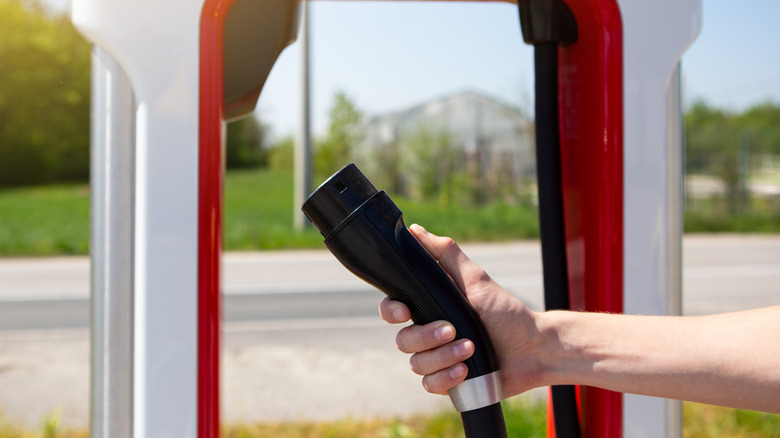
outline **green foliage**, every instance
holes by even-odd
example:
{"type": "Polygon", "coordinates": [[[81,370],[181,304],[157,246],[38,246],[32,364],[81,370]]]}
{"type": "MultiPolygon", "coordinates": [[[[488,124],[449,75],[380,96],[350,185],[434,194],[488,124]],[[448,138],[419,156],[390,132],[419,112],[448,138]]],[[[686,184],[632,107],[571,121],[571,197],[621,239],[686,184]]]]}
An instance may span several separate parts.
{"type": "MultiPolygon", "coordinates": [[[[220,436],[224,438],[253,438],[257,437],[304,438],[336,437],[341,438],[404,438],[411,437],[454,438],[463,436],[460,415],[449,409],[438,413],[388,419],[348,419],[323,422],[308,421],[242,424],[227,424],[222,426],[220,436]]],[[[780,415],[684,402],[683,407],[683,436],[687,438],[772,438],[780,436],[780,415]]],[[[519,396],[502,402],[509,437],[546,437],[546,407],[544,403],[532,401],[525,397],[519,396]]],[[[45,423],[41,432],[11,424],[0,415],[0,438],[85,438],[89,435],[87,430],[79,430],[56,428],[49,435],[45,423]]]]}
{"type": "Polygon", "coordinates": [[[0,26],[3,36],[0,40],[0,142],[0,186],[36,184],[58,181],[87,181],[89,174],[90,47],[76,32],[67,15],[50,13],[36,1],[0,0],[0,26]]]}
{"type": "Polygon", "coordinates": [[[435,130],[429,127],[422,126],[402,140],[406,147],[404,157],[402,161],[404,173],[410,176],[411,181],[408,188],[410,193],[426,200],[432,200],[438,197],[445,203],[459,192],[455,186],[457,165],[463,162],[464,157],[462,151],[454,145],[452,135],[444,130],[435,130]]]}
{"type": "Polygon", "coordinates": [[[726,189],[726,197],[729,201],[729,209],[732,213],[736,213],[740,195],[740,176],[739,157],[742,133],[734,116],[721,110],[712,108],[701,102],[696,102],[686,115],[686,156],[688,173],[697,171],[716,175],[724,182],[726,189]]]}
{"type": "Polygon", "coordinates": [[[2,411],[0,409],[0,438],[88,438],[89,432],[85,429],[78,429],[61,426],[61,410],[57,409],[41,420],[40,430],[33,430],[11,422],[2,415],[2,411]]]}
{"type": "Polygon", "coordinates": [[[455,137],[448,130],[420,124],[397,139],[395,143],[380,147],[375,154],[376,164],[372,170],[379,176],[378,181],[387,181],[391,192],[442,205],[484,205],[499,202],[521,205],[524,201],[520,195],[520,182],[513,168],[514,157],[504,152],[499,152],[505,160],[492,160],[488,163],[481,145],[477,145],[477,151],[468,153],[455,141],[455,137]]]}
{"type": "MultiPolygon", "coordinates": [[[[0,256],[34,256],[68,254],[87,254],[89,249],[89,189],[83,185],[59,185],[61,186],[5,189],[0,190],[0,256]]],[[[322,236],[312,228],[299,233],[292,227],[292,213],[300,207],[292,204],[292,172],[260,168],[228,172],[225,179],[224,247],[227,251],[292,248],[322,248],[322,236]]],[[[452,237],[460,242],[477,241],[498,241],[539,237],[537,210],[529,204],[494,201],[484,205],[448,204],[394,196],[395,201],[404,213],[404,219],[407,224],[420,223],[433,232],[452,237]]],[[[752,213],[734,216],[721,213],[715,205],[705,208],[705,213],[686,213],[685,222],[686,232],[730,231],[735,232],[780,232],[779,212],[769,206],[757,206],[752,213]]]]}
{"type": "Polygon", "coordinates": [[[726,206],[726,214],[732,215],[746,212],[749,205],[747,187],[755,157],[780,154],[780,106],[770,102],[757,105],[741,113],[733,113],[714,108],[701,101],[695,103],[685,115],[686,135],[686,173],[710,174],[719,178],[725,185],[724,199],[726,206]]]}
{"type": "MultiPolygon", "coordinates": [[[[694,232],[705,233],[726,232],[749,233],[780,233],[780,209],[776,202],[774,206],[759,207],[743,213],[729,214],[725,205],[719,206],[716,204],[725,204],[716,200],[705,200],[701,202],[710,203],[710,207],[693,209],[684,213],[684,227],[686,233],[694,232]]],[[[758,204],[766,204],[765,201],[758,204]]]]}
{"type": "Polygon", "coordinates": [[[57,438],[61,433],[62,428],[61,425],[61,409],[57,409],[44,419],[42,427],[44,436],[46,438],[57,438]]]}
{"type": "Polygon", "coordinates": [[[720,152],[732,147],[737,137],[731,137],[727,134],[734,131],[734,125],[730,121],[733,116],[718,109],[709,107],[706,103],[700,101],[695,103],[688,111],[685,116],[686,136],[686,157],[687,173],[717,173],[717,163],[719,159],[720,152]]]}
{"type": "MultiPolygon", "coordinates": [[[[64,185],[63,186],[5,189],[0,191],[0,256],[33,256],[89,253],[89,189],[82,185],[64,185]]],[[[292,216],[301,206],[294,206],[292,200],[292,176],[290,172],[266,169],[254,169],[228,172],[225,179],[224,245],[227,251],[290,248],[322,248],[322,237],[314,228],[299,233],[292,227],[292,216]]],[[[435,232],[448,235],[461,241],[493,241],[535,237],[539,235],[535,209],[495,202],[484,206],[431,205],[430,202],[393,197],[404,212],[407,224],[418,222],[435,232]]]]}
{"type": "Polygon", "coordinates": [[[363,136],[359,129],[362,115],[352,100],[342,91],[338,91],[334,98],[334,103],[329,113],[330,120],[327,135],[316,144],[314,164],[316,180],[324,180],[353,159],[353,150],[362,140],[363,136]]]}
{"type": "MultiPolygon", "coordinates": [[[[406,438],[419,437],[442,438],[456,438],[464,436],[460,415],[451,409],[429,415],[415,415],[402,418],[382,419],[350,419],[328,422],[307,422],[242,425],[224,427],[222,435],[226,438],[244,438],[272,436],[282,438],[318,438],[322,437],[355,438],[406,438]]],[[[530,401],[522,397],[502,402],[509,437],[544,437],[546,433],[546,406],[542,403],[530,401]]]]}
{"type": "Polygon", "coordinates": [[[546,404],[540,401],[535,401],[523,396],[520,396],[505,400],[503,400],[502,405],[505,415],[508,436],[515,437],[542,437],[546,436],[547,421],[547,411],[546,404]]]}
{"type": "Polygon", "coordinates": [[[737,152],[745,143],[745,139],[749,137],[751,154],[780,154],[780,104],[769,102],[758,104],[740,113],[729,112],[710,106],[705,102],[699,101],[694,103],[685,115],[686,137],[686,162],[688,171],[696,173],[717,173],[718,167],[722,165],[722,154],[737,152]]]}
{"type": "Polygon", "coordinates": [[[384,187],[387,192],[394,194],[399,194],[404,193],[405,189],[402,174],[402,155],[399,150],[400,145],[397,139],[393,139],[390,143],[379,145],[374,152],[372,159],[368,167],[372,172],[372,179],[377,187],[384,187]]]}
{"type": "MultiPolygon", "coordinates": [[[[309,247],[318,248],[322,247],[322,237],[314,228],[299,233],[292,227],[292,214],[299,206],[292,206],[292,177],[290,173],[273,170],[230,171],[226,178],[225,198],[224,243],[226,250],[248,250],[309,247]]],[[[494,203],[483,206],[466,207],[455,205],[432,204],[396,196],[394,199],[402,210],[407,224],[418,222],[432,231],[448,235],[460,241],[495,241],[511,239],[538,237],[538,222],[536,210],[516,205],[494,203]]]]}
{"type": "Polygon", "coordinates": [[[750,132],[753,150],[757,153],[780,155],[780,105],[770,102],[766,102],[754,106],[745,111],[737,117],[737,122],[743,131],[750,132]]]}
{"type": "Polygon", "coordinates": [[[424,226],[430,231],[436,234],[449,236],[460,242],[475,241],[497,241],[517,239],[539,238],[538,211],[534,208],[517,204],[509,204],[499,201],[494,202],[483,205],[434,204],[421,200],[414,200],[402,197],[393,198],[404,213],[405,224],[410,225],[415,222],[424,226]]]}
{"type": "Polygon", "coordinates": [[[754,411],[736,409],[686,402],[683,406],[683,437],[691,438],[728,437],[738,438],[757,437],[780,437],[780,415],[754,411]]]}
{"type": "Polygon", "coordinates": [[[249,116],[236,121],[231,122],[227,124],[226,147],[226,167],[229,169],[234,169],[260,167],[268,164],[268,151],[266,145],[266,137],[268,128],[263,124],[254,116],[249,116]]]}
{"type": "Polygon", "coordinates": [[[274,145],[269,151],[269,169],[283,172],[292,173],[294,164],[294,140],[292,136],[287,136],[274,145]]]}

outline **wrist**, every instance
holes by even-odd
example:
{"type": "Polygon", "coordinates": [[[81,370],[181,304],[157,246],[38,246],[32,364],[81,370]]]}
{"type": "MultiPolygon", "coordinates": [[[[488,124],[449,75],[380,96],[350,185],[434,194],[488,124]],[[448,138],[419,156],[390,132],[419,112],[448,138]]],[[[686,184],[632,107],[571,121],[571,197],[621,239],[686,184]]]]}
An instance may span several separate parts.
{"type": "Polygon", "coordinates": [[[538,314],[537,325],[540,338],[538,359],[539,363],[540,377],[542,381],[541,386],[575,384],[579,382],[577,374],[584,361],[581,340],[576,334],[576,328],[581,325],[576,321],[584,315],[580,312],[564,311],[549,311],[538,314]]]}

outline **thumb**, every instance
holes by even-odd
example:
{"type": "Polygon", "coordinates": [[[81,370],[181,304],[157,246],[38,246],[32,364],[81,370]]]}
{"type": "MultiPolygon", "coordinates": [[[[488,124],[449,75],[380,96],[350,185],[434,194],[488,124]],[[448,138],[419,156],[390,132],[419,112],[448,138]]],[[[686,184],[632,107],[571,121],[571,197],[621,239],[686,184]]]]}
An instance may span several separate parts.
{"type": "Polygon", "coordinates": [[[478,283],[484,281],[490,281],[490,277],[477,265],[469,259],[452,238],[439,236],[429,232],[424,228],[417,224],[412,224],[409,229],[412,234],[449,275],[456,284],[458,288],[468,296],[471,289],[478,283]]]}

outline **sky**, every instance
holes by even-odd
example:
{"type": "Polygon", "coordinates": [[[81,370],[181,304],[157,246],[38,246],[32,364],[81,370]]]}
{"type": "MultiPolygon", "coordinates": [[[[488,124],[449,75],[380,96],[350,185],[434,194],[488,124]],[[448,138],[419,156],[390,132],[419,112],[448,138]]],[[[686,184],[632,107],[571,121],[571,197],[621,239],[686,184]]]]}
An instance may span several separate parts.
{"type": "MultiPolygon", "coordinates": [[[[337,91],[344,91],[364,114],[375,115],[404,109],[429,99],[468,90],[480,91],[531,113],[533,105],[533,49],[523,43],[516,6],[508,3],[343,1],[316,0],[310,3],[311,77],[312,122],[315,136],[326,130],[329,110],[337,91]]],[[[780,100],[780,0],[702,0],[703,23],[701,32],[682,59],[684,105],[700,99],[723,109],[738,111],[767,100],[780,100]]],[[[255,115],[270,127],[273,140],[294,134],[299,126],[301,102],[300,44],[294,43],[283,51],[272,70],[259,99],[255,115]]],[[[67,9],[70,0],[44,0],[58,8],[67,9]]]]}
{"type": "MultiPolygon", "coordinates": [[[[533,97],[533,50],[523,43],[515,5],[500,3],[318,1],[310,4],[312,115],[315,134],[325,131],[328,121],[328,110],[337,91],[344,91],[365,114],[371,115],[400,110],[429,99],[466,90],[478,90],[532,113],[533,97]]],[[[699,99],[724,109],[739,110],[770,99],[780,102],[780,24],[780,2],[773,0],[736,1],[732,0],[703,0],[703,24],[701,33],[683,57],[683,96],[686,103],[699,99]]],[[[270,74],[257,105],[256,114],[263,122],[270,125],[275,139],[294,134],[299,124],[301,99],[300,44],[294,43],[283,52],[270,74]]]]}

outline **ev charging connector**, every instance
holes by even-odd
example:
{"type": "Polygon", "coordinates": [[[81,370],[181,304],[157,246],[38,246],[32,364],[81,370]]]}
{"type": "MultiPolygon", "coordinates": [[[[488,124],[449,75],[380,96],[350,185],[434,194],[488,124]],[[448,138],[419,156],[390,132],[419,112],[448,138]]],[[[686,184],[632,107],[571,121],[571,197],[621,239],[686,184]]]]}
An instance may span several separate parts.
{"type": "Polygon", "coordinates": [[[401,211],[384,191],[378,191],[354,164],[348,164],[323,183],[303,204],[302,210],[324,237],[324,244],[346,268],[393,299],[405,303],[410,309],[413,321],[417,324],[425,324],[439,320],[448,320],[455,326],[457,338],[467,338],[475,344],[475,352],[466,362],[468,373],[465,380],[449,392],[452,402],[461,414],[465,433],[467,438],[506,438],[506,428],[500,402],[503,397],[501,376],[498,361],[484,325],[467,299],[437,262],[410,233],[404,223],[401,211]]]}

